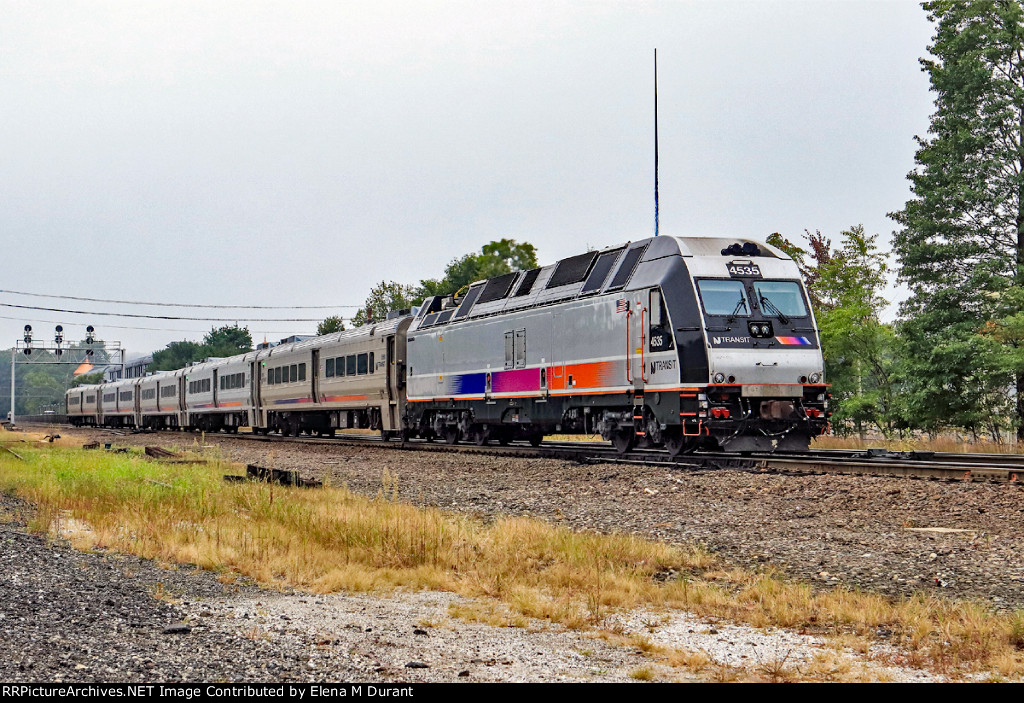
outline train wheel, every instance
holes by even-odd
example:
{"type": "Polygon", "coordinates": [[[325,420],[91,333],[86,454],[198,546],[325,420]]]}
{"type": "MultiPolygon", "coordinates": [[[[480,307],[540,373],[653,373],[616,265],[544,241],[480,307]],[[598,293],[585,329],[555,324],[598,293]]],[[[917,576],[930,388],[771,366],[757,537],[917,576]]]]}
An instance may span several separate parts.
{"type": "Polygon", "coordinates": [[[670,457],[674,458],[684,453],[688,453],[695,450],[696,444],[681,434],[681,431],[673,431],[666,434],[664,441],[664,445],[670,457]]]}
{"type": "Polygon", "coordinates": [[[498,433],[497,439],[500,446],[508,446],[511,441],[511,433],[506,429],[500,429],[498,433]]]}
{"type": "Polygon", "coordinates": [[[473,431],[472,438],[474,443],[478,446],[486,446],[489,442],[491,438],[491,431],[478,427],[473,431]]]}
{"type": "Polygon", "coordinates": [[[457,444],[460,438],[460,430],[456,427],[453,427],[444,429],[444,438],[446,443],[452,445],[457,444]]]}
{"type": "Polygon", "coordinates": [[[612,444],[618,454],[627,454],[635,445],[635,432],[630,428],[623,428],[615,431],[612,437],[612,444]]]}
{"type": "Polygon", "coordinates": [[[536,432],[529,435],[527,439],[529,443],[533,447],[538,447],[541,443],[543,439],[543,432],[536,432]]]}

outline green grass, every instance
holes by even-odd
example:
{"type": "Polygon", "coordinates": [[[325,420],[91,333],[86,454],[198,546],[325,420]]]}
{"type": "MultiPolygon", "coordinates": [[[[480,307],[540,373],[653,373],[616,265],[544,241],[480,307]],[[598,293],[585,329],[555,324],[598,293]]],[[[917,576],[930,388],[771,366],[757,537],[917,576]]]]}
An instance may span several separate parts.
{"type": "MultiPolygon", "coordinates": [[[[137,454],[115,454],[45,445],[20,451],[25,461],[0,452],[0,490],[13,492],[38,506],[30,526],[39,531],[64,534],[82,549],[112,549],[164,561],[193,564],[222,573],[225,580],[244,575],[270,586],[289,586],[316,592],[388,590],[398,588],[443,590],[485,599],[484,606],[463,608],[465,618],[524,627],[533,617],[578,628],[597,626],[615,609],[674,608],[760,627],[789,627],[869,642],[882,625],[894,633],[889,641],[911,653],[916,663],[947,671],[991,670],[1007,678],[1024,675],[1024,613],[994,614],[983,606],[922,596],[899,600],[839,588],[822,592],[771,573],[731,569],[702,549],[679,547],[629,536],[574,532],[533,519],[508,517],[486,522],[466,515],[416,507],[395,500],[395,479],[385,473],[378,498],[362,497],[343,488],[297,489],[258,483],[226,483],[221,476],[238,470],[215,460],[207,465],[158,463],[137,454]],[[669,571],[684,577],[661,580],[654,577],[669,571]]],[[[631,645],[656,651],[645,639],[631,645]]]]}

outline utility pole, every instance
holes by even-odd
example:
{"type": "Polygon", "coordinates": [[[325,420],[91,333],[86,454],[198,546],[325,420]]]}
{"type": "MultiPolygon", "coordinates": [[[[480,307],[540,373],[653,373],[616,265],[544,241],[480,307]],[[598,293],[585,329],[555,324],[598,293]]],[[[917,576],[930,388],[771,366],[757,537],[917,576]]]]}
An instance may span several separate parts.
{"type": "Polygon", "coordinates": [[[10,409],[8,415],[8,420],[12,426],[15,420],[15,374],[16,352],[16,345],[12,347],[11,370],[11,380],[10,403],[10,409]]]}

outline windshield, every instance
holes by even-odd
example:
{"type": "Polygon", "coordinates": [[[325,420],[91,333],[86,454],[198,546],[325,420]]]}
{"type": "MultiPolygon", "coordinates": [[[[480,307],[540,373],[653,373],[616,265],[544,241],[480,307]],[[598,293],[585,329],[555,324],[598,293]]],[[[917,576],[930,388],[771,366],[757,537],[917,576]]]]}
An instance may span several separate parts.
{"type": "Polygon", "coordinates": [[[749,316],[750,308],[742,282],[737,280],[714,280],[708,279],[697,281],[698,288],[706,313],[710,315],[749,316]]]}
{"type": "Polygon", "coordinates": [[[755,293],[765,314],[780,317],[806,317],[808,314],[799,285],[793,281],[755,281],[753,285],[755,293]]]}

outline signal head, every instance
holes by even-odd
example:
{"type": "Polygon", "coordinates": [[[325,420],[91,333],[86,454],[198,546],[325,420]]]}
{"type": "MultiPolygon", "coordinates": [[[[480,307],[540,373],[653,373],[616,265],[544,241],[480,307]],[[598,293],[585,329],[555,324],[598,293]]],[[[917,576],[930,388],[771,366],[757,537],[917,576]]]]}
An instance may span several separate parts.
{"type": "Polygon", "coordinates": [[[24,330],[26,334],[30,334],[32,330],[32,329],[31,325],[27,324],[24,326],[24,330]]]}
{"type": "Polygon", "coordinates": [[[24,354],[28,356],[29,355],[31,355],[32,351],[31,349],[27,348],[24,349],[24,354]]]}
{"type": "Polygon", "coordinates": [[[62,325],[58,324],[55,328],[55,330],[59,335],[63,330],[63,329],[62,325]]]}

